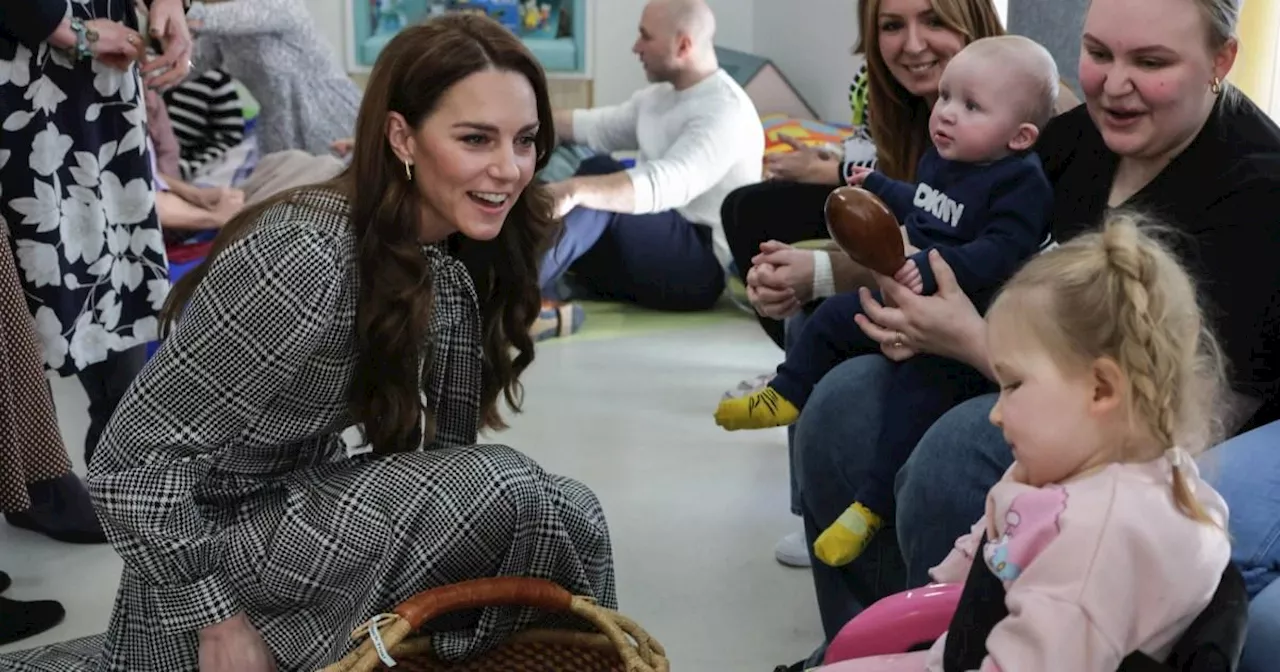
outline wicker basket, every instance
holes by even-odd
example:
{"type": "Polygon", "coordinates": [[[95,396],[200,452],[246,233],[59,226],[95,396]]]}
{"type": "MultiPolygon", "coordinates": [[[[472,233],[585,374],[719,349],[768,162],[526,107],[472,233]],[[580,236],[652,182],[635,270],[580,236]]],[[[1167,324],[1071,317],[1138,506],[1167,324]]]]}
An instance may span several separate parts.
{"type": "Polygon", "coordinates": [[[633,621],[586,598],[576,597],[554,583],[539,579],[504,577],[470,581],[425,591],[400,604],[392,614],[379,615],[353,633],[353,638],[362,640],[359,646],[337,663],[324,668],[323,672],[368,672],[388,670],[379,654],[377,642],[396,663],[394,672],[670,672],[664,649],[633,621]],[[429,637],[410,637],[421,625],[449,612],[496,606],[528,606],[549,612],[576,615],[599,629],[598,633],[563,630],[526,630],[512,636],[487,653],[461,663],[444,663],[434,655],[429,637]]]}

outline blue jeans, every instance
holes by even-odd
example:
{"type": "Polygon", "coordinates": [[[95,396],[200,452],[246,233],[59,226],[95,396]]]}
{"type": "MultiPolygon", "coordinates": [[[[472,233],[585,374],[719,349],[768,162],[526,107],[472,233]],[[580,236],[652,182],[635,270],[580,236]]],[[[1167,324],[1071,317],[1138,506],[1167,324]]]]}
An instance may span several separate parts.
{"type": "Polygon", "coordinates": [[[866,550],[851,564],[835,569],[812,557],[812,546],[818,535],[852,503],[854,493],[872,467],[887,389],[892,379],[893,366],[882,356],[861,356],[838,365],[818,383],[795,427],[792,471],[799,484],[800,507],[812,563],[812,575],[825,636],[829,642],[853,616],[878,599],[906,588],[905,571],[891,520],[873,537],[866,550]]]}
{"type": "MultiPolygon", "coordinates": [[[[617,213],[578,207],[564,217],[562,231],[544,257],[539,270],[539,282],[543,299],[564,299],[557,287],[563,276],[573,288],[572,298],[630,302],[656,310],[687,311],[707,310],[715,305],[725,288],[725,272],[714,253],[712,228],[707,225],[689,222],[676,210],[643,214],[617,213]]],[[[582,161],[578,175],[602,175],[622,170],[622,165],[608,156],[597,156],[582,161]]]]}
{"type": "Polygon", "coordinates": [[[1249,632],[1239,672],[1262,672],[1276,669],[1280,656],[1280,581],[1275,581],[1280,575],[1280,422],[1274,422],[1228,440],[1199,459],[1202,473],[1224,497],[1229,507],[1234,561],[1244,576],[1248,592],[1251,598],[1249,632]]]}

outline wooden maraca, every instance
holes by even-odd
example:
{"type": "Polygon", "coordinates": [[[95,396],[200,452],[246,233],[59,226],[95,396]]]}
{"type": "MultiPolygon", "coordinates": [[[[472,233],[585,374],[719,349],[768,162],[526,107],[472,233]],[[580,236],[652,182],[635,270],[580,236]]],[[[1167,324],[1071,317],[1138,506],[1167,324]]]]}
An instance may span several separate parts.
{"type": "Polygon", "coordinates": [[[856,262],[882,275],[893,276],[905,262],[905,253],[899,223],[894,215],[878,197],[861,187],[844,186],[832,191],[825,203],[825,218],[830,235],[845,253],[856,262]]]}

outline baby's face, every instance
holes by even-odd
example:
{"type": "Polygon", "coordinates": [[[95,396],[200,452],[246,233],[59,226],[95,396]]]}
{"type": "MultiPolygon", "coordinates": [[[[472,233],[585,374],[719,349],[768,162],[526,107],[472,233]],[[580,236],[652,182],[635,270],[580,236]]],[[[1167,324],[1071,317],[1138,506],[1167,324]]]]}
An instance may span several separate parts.
{"type": "Polygon", "coordinates": [[[1013,143],[1024,124],[1024,114],[1030,93],[1017,90],[1018,78],[1007,68],[983,58],[961,52],[949,63],[940,80],[939,96],[933,108],[930,121],[931,139],[941,156],[950,160],[968,163],[985,163],[1003,158],[1015,150],[1013,143]]]}

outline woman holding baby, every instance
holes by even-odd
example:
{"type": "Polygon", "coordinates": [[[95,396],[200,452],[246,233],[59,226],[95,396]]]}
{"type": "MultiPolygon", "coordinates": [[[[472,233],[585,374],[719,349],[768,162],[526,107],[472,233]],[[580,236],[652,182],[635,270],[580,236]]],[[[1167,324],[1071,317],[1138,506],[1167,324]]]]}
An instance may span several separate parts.
{"type": "MultiPolygon", "coordinates": [[[[1280,336],[1280,271],[1272,261],[1280,251],[1280,241],[1272,233],[1280,190],[1280,128],[1226,80],[1238,52],[1236,0],[1092,0],[1084,24],[1078,76],[1086,103],[1050,122],[1036,147],[1056,194],[1050,228],[1059,243],[1095,226],[1112,208],[1138,208],[1154,214],[1179,232],[1174,245],[1204,294],[1212,327],[1224,346],[1238,403],[1221,417],[1229,434],[1263,426],[1280,418],[1280,357],[1270,345],[1280,336]]],[[[942,264],[934,265],[940,291],[932,296],[916,296],[891,279],[879,278],[880,288],[899,308],[869,303],[858,325],[882,346],[885,356],[862,356],[840,365],[816,387],[796,427],[794,463],[809,544],[841,514],[874,455],[891,363],[924,353],[949,357],[986,369],[985,323],[942,264]]],[[[895,520],[854,563],[838,568],[814,562],[815,587],[828,639],[862,607],[886,595],[930,580],[927,572],[947,555],[955,541],[982,513],[986,493],[1013,461],[1010,449],[988,418],[997,396],[989,393],[956,406],[933,425],[897,478],[895,520]]],[[[1234,561],[1245,575],[1253,602],[1252,629],[1276,628],[1280,615],[1266,612],[1268,587],[1280,564],[1280,549],[1271,544],[1280,521],[1275,511],[1280,456],[1255,432],[1217,447],[1200,462],[1230,506],[1234,561]]],[[[922,54],[935,56],[941,67],[966,41],[946,25],[947,5],[986,5],[982,0],[959,3],[923,0],[882,0],[867,19],[883,39],[868,57],[891,65],[878,71],[912,92],[893,64],[924,62],[922,54]]],[[[796,298],[813,282],[774,254],[772,273],[754,273],[751,296],[761,313],[782,318],[798,309],[796,298]]],[[[1269,635],[1251,632],[1242,670],[1255,669],[1269,635]]],[[[797,259],[808,252],[786,251],[797,259]]]]}

